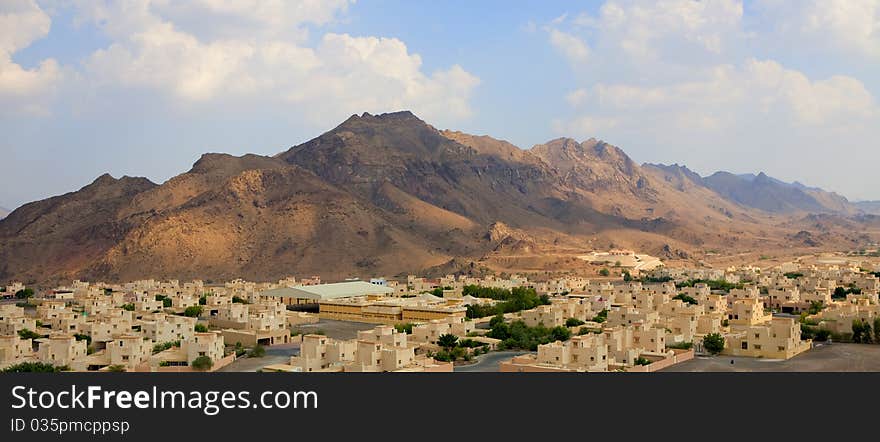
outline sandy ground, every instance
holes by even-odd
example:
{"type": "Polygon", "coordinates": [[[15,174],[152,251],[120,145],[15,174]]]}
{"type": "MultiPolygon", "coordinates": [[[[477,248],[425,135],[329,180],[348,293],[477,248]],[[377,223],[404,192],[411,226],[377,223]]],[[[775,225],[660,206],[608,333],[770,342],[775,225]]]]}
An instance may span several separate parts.
{"type": "Polygon", "coordinates": [[[342,340],[348,340],[357,338],[357,331],[370,330],[381,324],[376,324],[335,320],[321,319],[317,324],[305,324],[294,327],[294,330],[298,330],[308,334],[311,333],[323,332],[323,334],[331,338],[342,340]]]}
{"type": "Polygon", "coordinates": [[[698,357],[692,360],[677,364],[662,371],[669,372],[848,372],[880,371],[880,345],[834,343],[830,345],[821,345],[786,361],[755,358],[749,358],[722,356],[712,357],[698,357]]]}

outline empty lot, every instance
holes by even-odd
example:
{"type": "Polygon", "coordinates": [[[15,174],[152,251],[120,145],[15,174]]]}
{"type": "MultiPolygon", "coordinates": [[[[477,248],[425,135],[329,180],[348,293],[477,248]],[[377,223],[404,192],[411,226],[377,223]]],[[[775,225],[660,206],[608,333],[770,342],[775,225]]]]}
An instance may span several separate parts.
{"type": "Polygon", "coordinates": [[[880,371],[880,345],[835,343],[830,345],[822,345],[788,360],[770,360],[766,359],[723,356],[709,357],[699,357],[673,366],[663,370],[665,372],[842,372],[855,372],[880,371]]]}

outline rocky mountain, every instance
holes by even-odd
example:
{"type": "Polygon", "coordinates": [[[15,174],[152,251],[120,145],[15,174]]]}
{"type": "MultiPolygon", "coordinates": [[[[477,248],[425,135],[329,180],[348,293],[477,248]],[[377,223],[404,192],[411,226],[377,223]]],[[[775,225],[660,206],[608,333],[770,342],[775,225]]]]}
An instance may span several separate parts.
{"type": "Polygon", "coordinates": [[[867,239],[836,231],[834,225],[801,216],[781,220],[773,214],[798,202],[797,208],[824,208],[810,188],[787,187],[756,200],[741,188],[747,184],[775,189],[781,185],[762,177],[701,177],[682,166],[638,165],[619,148],[594,138],[583,142],[562,138],[524,150],[502,140],[451,131],[439,131],[408,111],[377,115],[355,115],[324,134],[273,156],[205,154],[187,171],[159,185],[142,178],[103,176],[78,191],[22,206],[0,222],[0,281],[44,282],[76,278],[115,281],[148,277],[217,280],[239,277],[267,281],[288,275],[319,274],[329,280],[353,276],[396,275],[409,272],[559,271],[586,265],[575,257],[587,250],[620,247],[635,249],[671,259],[698,259],[702,250],[721,249],[734,251],[768,247],[850,245],[867,239]],[[785,200],[773,206],[772,197],[785,200]]]}
{"type": "Polygon", "coordinates": [[[880,215],[880,201],[860,201],[853,203],[858,209],[867,214],[880,215]]]}
{"type": "Polygon", "coordinates": [[[809,213],[839,213],[853,215],[863,210],[840,195],[817,188],[806,186],[798,182],[788,183],[769,176],[762,172],[755,174],[734,174],[722,171],[703,177],[684,166],[656,164],[646,164],[645,167],[653,169],[664,176],[664,179],[680,189],[702,187],[710,189],[727,200],[748,208],[776,214],[809,213]]]}

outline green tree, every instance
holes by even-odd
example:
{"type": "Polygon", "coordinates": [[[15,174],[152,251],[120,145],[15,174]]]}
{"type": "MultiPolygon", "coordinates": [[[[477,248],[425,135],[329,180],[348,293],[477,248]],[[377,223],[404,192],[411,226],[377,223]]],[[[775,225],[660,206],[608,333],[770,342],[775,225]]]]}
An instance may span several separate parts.
{"type": "Polygon", "coordinates": [[[203,333],[208,331],[208,327],[203,324],[201,324],[197,323],[194,328],[194,331],[197,332],[203,333]]]}
{"type": "Polygon", "coordinates": [[[20,290],[15,293],[15,298],[18,299],[26,300],[34,296],[34,292],[33,289],[29,288],[25,288],[21,290],[20,290]]]}
{"type": "Polygon", "coordinates": [[[551,341],[567,341],[571,336],[571,330],[562,326],[558,326],[551,329],[550,331],[551,341]]]}
{"type": "Polygon", "coordinates": [[[78,341],[84,340],[87,342],[87,346],[92,344],[91,343],[92,339],[90,335],[78,333],[74,335],[75,339],[78,341]]]}
{"type": "Polygon", "coordinates": [[[606,268],[603,268],[598,272],[600,276],[607,277],[610,275],[610,271],[606,268]]]}
{"type": "Polygon", "coordinates": [[[880,316],[874,318],[873,322],[874,342],[879,343],[880,343],[880,316]]]}
{"type": "Polygon", "coordinates": [[[171,299],[164,295],[156,295],[154,300],[161,301],[162,301],[163,305],[164,308],[168,308],[172,306],[172,302],[171,299]]]}
{"type": "Polygon", "coordinates": [[[192,361],[191,366],[194,369],[200,371],[205,371],[210,370],[213,366],[213,362],[210,357],[206,356],[200,356],[192,361]]]}
{"type": "Polygon", "coordinates": [[[19,329],[18,334],[21,339],[38,339],[42,337],[43,336],[30,330],[26,328],[24,328],[20,330],[19,329]]]}
{"type": "Polygon", "coordinates": [[[680,300],[684,302],[689,304],[694,305],[698,303],[697,300],[690,296],[683,293],[681,293],[672,298],[673,299],[680,300]]]}
{"type": "Polygon", "coordinates": [[[2,372],[12,373],[29,372],[49,373],[52,372],[68,371],[70,367],[64,366],[55,366],[51,364],[39,362],[25,362],[10,366],[9,366],[2,370],[2,372]]]}
{"type": "Polygon", "coordinates": [[[258,343],[251,350],[248,354],[249,357],[258,358],[260,358],[264,356],[266,351],[264,346],[258,343]]]}
{"type": "Polygon", "coordinates": [[[400,323],[395,325],[395,329],[400,333],[412,334],[414,324],[412,323],[400,323]]]}
{"type": "Polygon", "coordinates": [[[711,333],[706,335],[703,339],[703,347],[710,353],[714,355],[720,354],[723,350],[725,346],[725,342],[723,336],[718,333],[711,333]]]}
{"type": "Polygon", "coordinates": [[[458,341],[458,337],[452,334],[446,334],[442,335],[438,337],[437,344],[447,350],[447,351],[455,347],[456,347],[458,341]]]}
{"type": "Polygon", "coordinates": [[[824,329],[820,329],[816,331],[813,339],[816,341],[821,342],[827,341],[831,334],[830,330],[824,329]]]}
{"type": "Polygon", "coordinates": [[[183,314],[184,316],[191,317],[197,317],[201,315],[203,311],[203,310],[201,306],[191,306],[186,308],[183,314]]]}
{"type": "Polygon", "coordinates": [[[134,311],[135,309],[135,305],[132,303],[126,303],[121,306],[122,309],[128,311],[134,311]]]}
{"type": "Polygon", "coordinates": [[[854,319],[852,325],[852,341],[856,343],[872,343],[872,336],[871,325],[866,321],[859,319],[854,319]]]}
{"type": "Polygon", "coordinates": [[[633,281],[633,278],[629,270],[624,270],[623,273],[623,279],[625,282],[629,282],[633,281]]]}
{"type": "Polygon", "coordinates": [[[490,320],[489,324],[490,328],[494,328],[496,325],[505,323],[504,316],[503,314],[497,314],[490,320]]]}

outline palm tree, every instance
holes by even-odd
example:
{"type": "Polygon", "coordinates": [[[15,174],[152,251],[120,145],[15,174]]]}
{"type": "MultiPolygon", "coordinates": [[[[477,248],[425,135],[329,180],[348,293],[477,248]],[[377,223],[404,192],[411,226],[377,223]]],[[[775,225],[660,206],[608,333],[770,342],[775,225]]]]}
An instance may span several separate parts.
{"type": "Polygon", "coordinates": [[[458,341],[458,337],[452,334],[447,333],[440,336],[437,341],[438,345],[442,347],[448,351],[450,349],[455,347],[458,341]]]}

